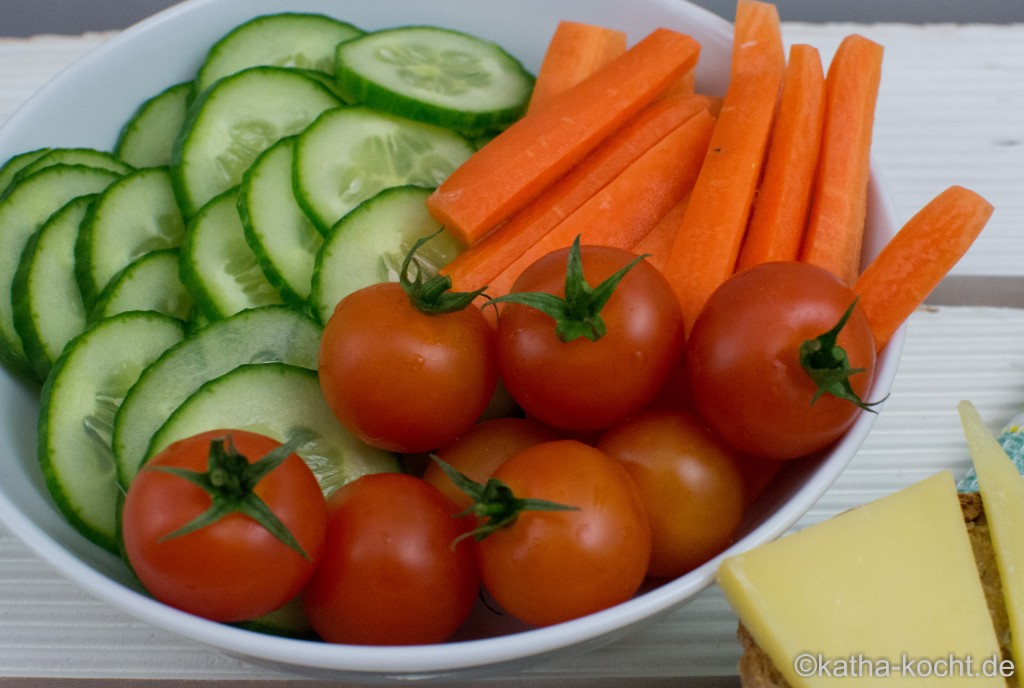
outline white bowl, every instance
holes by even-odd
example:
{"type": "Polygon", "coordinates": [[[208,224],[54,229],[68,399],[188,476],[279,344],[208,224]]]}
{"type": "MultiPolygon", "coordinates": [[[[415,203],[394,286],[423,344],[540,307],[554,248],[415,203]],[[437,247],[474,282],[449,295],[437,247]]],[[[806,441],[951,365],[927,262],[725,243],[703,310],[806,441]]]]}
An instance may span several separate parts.
{"type": "MultiPolygon", "coordinates": [[[[581,619],[542,629],[499,628],[494,636],[487,620],[468,631],[465,639],[434,646],[392,648],[348,646],[274,637],[211,622],[169,608],[144,594],[120,560],[85,540],[62,518],[47,494],[36,459],[37,387],[0,372],[0,521],[50,565],[93,595],[146,622],[252,662],[315,677],[367,681],[444,679],[510,672],[554,657],[580,653],[612,641],[686,602],[712,583],[719,559],[780,536],[814,504],[846,466],[868,433],[875,416],[865,412],[842,440],[823,456],[792,462],[751,509],[735,545],[714,560],[673,581],[645,591],[626,603],[581,619]]],[[[447,0],[435,3],[418,0],[389,0],[385,3],[354,0],[192,0],[166,10],[114,37],[48,83],[0,129],[0,160],[42,146],[90,146],[110,150],[122,124],[145,98],[172,84],[192,78],[211,43],[250,16],[286,10],[324,12],[368,29],[414,23],[431,23],[461,29],[498,41],[535,72],[549,36],[560,18],[588,21],[625,29],[632,43],[659,25],[691,33],[702,45],[697,88],[721,95],[727,82],[732,27],[720,18],[680,0],[586,0],[447,0]]],[[[892,205],[873,167],[865,257],[874,255],[897,227],[892,205]]],[[[880,357],[872,397],[880,397],[890,389],[902,345],[902,329],[880,357]]]]}

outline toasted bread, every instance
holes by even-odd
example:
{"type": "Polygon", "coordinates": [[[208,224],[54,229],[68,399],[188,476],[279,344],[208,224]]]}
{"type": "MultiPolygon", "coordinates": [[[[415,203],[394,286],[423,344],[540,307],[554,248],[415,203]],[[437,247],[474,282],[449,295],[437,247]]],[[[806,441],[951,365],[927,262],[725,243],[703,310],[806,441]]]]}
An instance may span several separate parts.
{"type": "MultiPolygon", "coordinates": [[[[959,499],[989,610],[999,639],[1003,657],[1010,659],[1010,635],[1009,624],[993,547],[984,513],[983,503],[978,493],[960,493],[959,499]]],[[[738,627],[737,636],[743,649],[738,668],[743,688],[791,688],[769,657],[759,646],[741,622],[738,627]]],[[[1010,678],[1008,685],[1017,685],[1015,678],[1010,678]]]]}

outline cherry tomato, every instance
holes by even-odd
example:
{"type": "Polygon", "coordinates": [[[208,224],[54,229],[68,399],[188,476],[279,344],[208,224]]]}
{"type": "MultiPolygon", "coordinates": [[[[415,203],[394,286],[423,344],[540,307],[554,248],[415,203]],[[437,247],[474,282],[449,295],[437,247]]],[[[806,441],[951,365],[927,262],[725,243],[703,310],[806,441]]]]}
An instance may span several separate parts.
{"type": "MultiPolygon", "coordinates": [[[[485,482],[506,459],[519,451],[535,444],[560,438],[558,432],[532,419],[516,417],[498,417],[479,422],[452,443],[435,451],[437,456],[474,481],[485,482]]],[[[456,486],[436,462],[430,462],[422,477],[440,490],[463,511],[472,505],[472,498],[456,486]]]]}
{"type": "Polygon", "coordinates": [[[711,434],[696,416],[686,412],[657,411],[638,415],[610,429],[598,442],[597,447],[622,462],[637,484],[649,517],[652,533],[652,551],[648,575],[655,577],[675,577],[690,571],[728,547],[744,511],[744,481],[735,452],[711,434]]]}
{"type": "Polygon", "coordinates": [[[306,556],[284,542],[251,517],[234,511],[203,527],[181,535],[169,537],[211,507],[213,497],[189,479],[163,470],[179,468],[197,472],[207,472],[212,442],[229,436],[238,453],[251,464],[281,445],[277,441],[259,434],[236,430],[216,430],[175,442],[153,457],[139,472],[126,493],[122,516],[124,546],[129,562],[142,583],[156,598],[172,606],[213,620],[228,622],[254,619],[278,608],[298,594],[312,574],[323,546],[327,520],[326,504],[316,479],[303,460],[293,453],[257,483],[251,492],[261,499],[300,546],[306,556]]]}
{"type": "Polygon", "coordinates": [[[572,619],[613,606],[632,597],[644,579],[651,550],[651,533],[640,494],[624,467],[602,451],[573,439],[536,444],[507,459],[497,470],[493,477],[505,484],[518,499],[540,499],[577,509],[556,511],[522,510],[511,524],[494,530],[477,543],[477,557],[484,587],[505,611],[528,624],[542,626],[572,619]]]}
{"type": "MultiPolygon", "coordinates": [[[[498,324],[498,360],[503,381],[512,396],[529,415],[553,427],[576,431],[601,430],[644,407],[655,397],[672,368],[679,363],[685,341],[682,317],[676,297],[664,276],[645,260],[636,263],[624,276],[599,312],[607,332],[594,340],[582,336],[565,342],[556,332],[555,320],[543,311],[521,303],[502,303],[498,324]]],[[[547,254],[526,269],[512,287],[512,293],[539,292],[564,296],[570,250],[566,249],[547,254]]],[[[603,246],[581,246],[578,251],[586,281],[593,288],[634,260],[637,256],[621,249],[603,246]]]]}
{"type": "Polygon", "coordinates": [[[465,538],[453,547],[453,542],[468,529],[467,519],[456,519],[457,508],[434,487],[412,475],[393,473],[368,474],[341,487],[329,500],[330,514],[327,539],[321,563],[302,596],[305,612],[314,630],[328,642],[383,645],[436,643],[447,639],[466,620],[477,599],[479,586],[471,539],[465,538]]]}
{"type": "Polygon", "coordinates": [[[426,313],[415,307],[399,283],[380,283],[355,292],[342,299],[324,329],[319,358],[320,383],[326,400],[341,423],[365,442],[389,450],[408,453],[428,451],[453,441],[478,419],[491,400],[497,381],[493,328],[475,305],[447,313],[426,313]]]}
{"type": "MultiPolygon", "coordinates": [[[[744,454],[775,459],[789,459],[806,455],[827,447],[847,430],[862,408],[855,402],[826,393],[815,398],[819,388],[801,363],[801,345],[833,331],[856,300],[856,294],[830,272],[809,264],[794,262],[766,263],[734,275],[713,293],[691,329],[687,354],[688,371],[695,408],[715,433],[744,454]]],[[[849,375],[850,390],[861,400],[872,382],[875,360],[874,339],[863,311],[856,305],[838,333],[836,344],[845,352],[850,367],[863,370],[849,375]]],[[[821,353],[835,352],[834,347],[824,346],[821,353]]]]}

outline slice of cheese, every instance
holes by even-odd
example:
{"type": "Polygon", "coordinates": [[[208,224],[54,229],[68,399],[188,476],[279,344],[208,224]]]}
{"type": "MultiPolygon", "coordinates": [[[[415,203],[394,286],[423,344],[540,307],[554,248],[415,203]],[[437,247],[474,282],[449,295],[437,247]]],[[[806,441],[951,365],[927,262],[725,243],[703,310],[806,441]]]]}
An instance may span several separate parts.
{"type": "Polygon", "coordinates": [[[999,645],[983,593],[951,474],[943,472],[900,491],[724,561],[718,572],[721,588],[751,634],[793,688],[916,686],[957,687],[1006,686],[993,665],[999,661],[999,645]]]}
{"type": "Polygon", "coordinates": [[[1006,604],[1011,634],[1011,652],[1018,662],[1024,662],[1024,480],[1002,447],[986,426],[972,403],[964,401],[958,407],[975,470],[995,553],[995,558],[1006,604]]]}

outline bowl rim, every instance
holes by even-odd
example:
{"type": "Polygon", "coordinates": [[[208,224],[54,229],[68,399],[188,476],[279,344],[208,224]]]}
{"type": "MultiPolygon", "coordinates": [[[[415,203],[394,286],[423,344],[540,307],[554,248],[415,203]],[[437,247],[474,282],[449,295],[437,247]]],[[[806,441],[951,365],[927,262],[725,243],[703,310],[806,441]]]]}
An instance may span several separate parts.
{"type": "MultiPolygon", "coordinates": [[[[758,543],[778,538],[812,507],[846,467],[874,424],[875,414],[863,413],[825,459],[820,461],[804,484],[778,509],[729,548],[690,573],[656,587],[610,609],[550,627],[531,629],[505,635],[420,646],[387,647],[344,645],[275,636],[205,620],[170,607],[105,575],[65,547],[20,509],[0,494],[0,523],[52,567],[93,596],[142,621],[257,663],[267,661],[302,672],[325,670],[365,678],[426,676],[437,677],[469,669],[497,670],[528,658],[533,662],[572,646],[582,652],[594,644],[603,644],[675,608],[714,583],[718,562],[758,543]]],[[[222,4],[227,0],[188,0],[163,10],[104,41],[49,80],[0,127],[0,148],[6,131],[15,130],[32,115],[36,103],[46,101],[76,78],[79,72],[108,59],[109,55],[144,40],[148,33],[202,8],[222,4]]],[[[874,226],[897,228],[895,209],[872,159],[869,208],[874,226]]],[[[707,10],[678,0],[647,0],[669,12],[698,16],[719,38],[731,40],[732,24],[707,10]]],[[[903,345],[906,325],[899,329],[880,356],[873,385],[891,386],[903,345]]]]}

